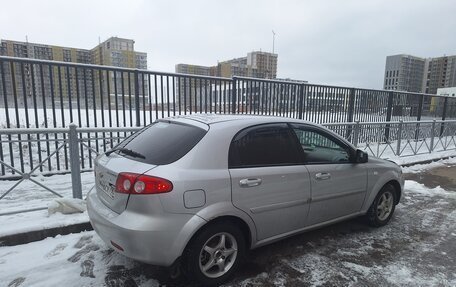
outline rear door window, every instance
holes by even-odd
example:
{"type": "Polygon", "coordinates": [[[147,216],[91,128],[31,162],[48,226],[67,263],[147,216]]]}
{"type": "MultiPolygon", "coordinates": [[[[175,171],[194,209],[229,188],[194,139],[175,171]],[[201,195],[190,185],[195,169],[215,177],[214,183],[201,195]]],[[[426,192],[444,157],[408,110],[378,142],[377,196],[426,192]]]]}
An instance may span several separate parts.
{"type": "Polygon", "coordinates": [[[229,155],[229,168],[235,168],[270,166],[292,165],[301,163],[302,153],[298,148],[298,144],[294,135],[286,123],[282,124],[269,124],[256,126],[245,129],[238,133],[234,138],[230,146],[229,155]]]}
{"type": "Polygon", "coordinates": [[[180,123],[160,121],[154,123],[130,137],[120,144],[117,148],[125,148],[145,157],[133,156],[122,153],[123,156],[139,161],[155,165],[162,165],[169,164],[181,158],[191,150],[206,134],[206,130],[198,127],[180,123]]]}

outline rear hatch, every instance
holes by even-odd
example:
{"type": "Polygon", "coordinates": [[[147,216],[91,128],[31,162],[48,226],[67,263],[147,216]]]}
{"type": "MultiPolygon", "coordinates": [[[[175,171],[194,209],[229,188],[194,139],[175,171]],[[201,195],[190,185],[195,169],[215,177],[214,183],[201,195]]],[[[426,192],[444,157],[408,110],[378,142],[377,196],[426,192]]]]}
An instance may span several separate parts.
{"type": "Polygon", "coordinates": [[[132,172],[142,174],[157,166],[136,161],[122,156],[112,152],[109,156],[103,155],[98,158],[95,164],[96,191],[99,198],[104,204],[116,213],[120,213],[125,210],[129,198],[129,194],[115,192],[116,181],[119,173],[124,172],[132,172]]]}
{"type": "Polygon", "coordinates": [[[108,207],[117,213],[120,213],[126,209],[130,194],[116,192],[116,181],[119,173],[124,172],[139,174],[143,174],[159,165],[166,165],[178,160],[190,151],[204,136],[208,129],[207,125],[187,120],[161,120],[150,125],[126,139],[116,147],[114,152],[109,152],[98,157],[95,163],[96,191],[101,201],[108,207]]]}

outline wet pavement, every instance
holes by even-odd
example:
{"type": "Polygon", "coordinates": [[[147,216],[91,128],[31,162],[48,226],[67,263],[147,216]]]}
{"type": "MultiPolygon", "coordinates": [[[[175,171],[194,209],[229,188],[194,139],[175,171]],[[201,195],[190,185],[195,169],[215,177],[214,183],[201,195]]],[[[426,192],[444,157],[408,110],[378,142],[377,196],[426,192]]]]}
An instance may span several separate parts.
{"type": "MultiPolygon", "coordinates": [[[[372,228],[367,226],[362,218],[347,221],[292,237],[270,245],[251,251],[247,261],[236,275],[226,286],[456,286],[456,166],[438,168],[420,173],[405,175],[408,180],[402,201],[397,207],[391,222],[387,226],[380,228],[372,228]]],[[[64,237],[56,238],[55,247],[44,256],[49,258],[62,257],[58,267],[71,271],[82,280],[74,286],[161,286],[198,286],[189,284],[183,276],[172,280],[168,270],[136,262],[122,256],[105,246],[93,231],[77,235],[73,233],[74,243],[56,243],[64,237]]],[[[34,275],[29,274],[16,274],[7,278],[8,286],[30,286],[34,275]]],[[[41,282],[37,286],[48,286],[47,281],[41,282]]],[[[2,260],[7,264],[9,259],[6,254],[2,260]]],[[[47,268],[45,260],[40,268],[47,268]]]]}
{"type": "Polygon", "coordinates": [[[456,165],[449,165],[447,166],[439,167],[422,172],[418,173],[412,173],[404,174],[405,178],[409,180],[413,180],[423,184],[428,187],[433,188],[439,186],[447,190],[451,190],[456,191],[456,165]]]}

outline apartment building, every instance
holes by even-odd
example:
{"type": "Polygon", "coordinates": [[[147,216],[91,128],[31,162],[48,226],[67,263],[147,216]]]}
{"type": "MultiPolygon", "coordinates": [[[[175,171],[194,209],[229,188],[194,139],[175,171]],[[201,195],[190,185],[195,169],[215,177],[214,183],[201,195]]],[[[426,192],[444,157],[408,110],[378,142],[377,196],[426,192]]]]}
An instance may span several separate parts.
{"type": "Polygon", "coordinates": [[[424,93],[432,94],[436,94],[439,88],[452,87],[456,86],[456,56],[447,56],[432,58],[422,58],[410,55],[401,54],[399,55],[387,56],[386,61],[383,88],[389,90],[393,90],[424,93]]]}
{"type": "MultiPolygon", "coordinates": [[[[185,78],[179,77],[175,83],[176,88],[176,92],[179,98],[185,96],[187,97],[187,102],[190,98],[192,93],[198,98],[204,89],[204,93],[208,87],[209,88],[210,84],[202,78],[185,78]]],[[[175,72],[179,74],[188,74],[200,76],[215,76],[215,68],[206,66],[186,64],[176,64],[175,67],[175,72]]],[[[181,108],[184,109],[189,108],[182,105],[181,108]]],[[[181,102],[178,99],[177,102],[181,102]]]]}
{"type": "Polygon", "coordinates": [[[57,46],[51,45],[17,41],[7,40],[0,40],[0,55],[4,56],[39,59],[46,60],[62,61],[67,62],[84,63],[88,64],[92,63],[90,50],[68,47],[57,46]]]}
{"type": "MultiPolygon", "coordinates": [[[[92,63],[91,50],[34,43],[8,40],[0,40],[0,55],[5,56],[46,60],[81,63],[88,64],[92,63]]],[[[15,76],[14,79],[11,75],[11,67],[3,67],[6,90],[11,91],[13,79],[16,84],[16,92],[18,96],[19,105],[24,101],[24,97],[20,97],[25,94],[30,97],[40,98],[42,94],[51,95],[51,85],[58,82],[58,75],[56,71],[52,71],[35,66],[26,64],[19,67],[13,67],[15,76]],[[39,79],[41,73],[46,80],[40,81],[34,79],[39,79]],[[51,72],[52,73],[52,84],[51,82],[51,72]],[[24,79],[22,77],[23,73],[24,79]]],[[[76,93],[76,85],[73,85],[69,88],[62,89],[64,97],[68,97],[68,93],[76,93]]],[[[65,79],[67,71],[63,69],[61,72],[61,78],[65,79]]],[[[36,101],[39,106],[43,101],[36,101]]],[[[91,82],[91,78],[87,75],[89,82],[91,82]]],[[[13,95],[7,95],[7,98],[11,98],[13,95]]]]}
{"type": "MultiPolygon", "coordinates": [[[[143,52],[138,52],[134,50],[134,40],[116,37],[112,37],[91,49],[93,64],[128,68],[147,69],[147,54],[143,52]]],[[[113,73],[110,73],[111,97],[134,97],[136,94],[135,85],[128,85],[129,81],[128,76],[125,72],[123,76],[121,72],[117,72],[113,73]],[[119,92],[122,86],[124,87],[124,93],[119,92]],[[114,93],[115,88],[117,88],[118,92],[116,96],[114,93]]],[[[139,88],[144,85],[144,91],[146,94],[146,99],[148,99],[147,95],[148,91],[148,79],[144,77],[144,83],[142,83],[143,79],[141,78],[137,80],[140,82],[139,88]]],[[[139,96],[142,97],[143,89],[141,88],[138,92],[139,96]]],[[[105,78],[102,76],[101,81],[104,85],[105,78]]],[[[96,85],[99,85],[99,81],[95,81],[96,85]]],[[[95,78],[99,78],[97,74],[95,78]]]]}
{"type": "MultiPolygon", "coordinates": [[[[175,69],[176,73],[204,76],[211,76],[227,78],[232,78],[233,76],[257,78],[270,79],[275,79],[277,76],[277,67],[278,55],[273,53],[258,51],[247,53],[246,57],[241,57],[219,62],[213,66],[206,66],[186,64],[176,64],[175,69]]],[[[201,95],[206,95],[207,91],[215,91],[222,88],[217,84],[211,83],[195,77],[182,79],[176,86],[177,93],[182,97],[186,97],[187,104],[192,94],[198,99],[201,95]]],[[[259,89],[256,87],[249,87],[249,89],[259,89]]],[[[254,94],[256,91],[249,91],[254,94]]],[[[243,89],[243,87],[238,87],[238,89],[243,89]]],[[[181,99],[181,103],[186,101],[181,99]]],[[[230,86],[227,90],[230,91],[230,86]]],[[[259,91],[256,93],[259,95],[259,91]]],[[[189,108],[181,106],[184,108],[189,108]]]]}
{"type": "MultiPolygon", "coordinates": [[[[5,56],[77,63],[104,65],[119,67],[143,69],[147,69],[147,53],[134,51],[134,40],[112,37],[91,49],[85,49],[9,40],[0,40],[0,55],[5,56]]],[[[43,95],[48,98],[60,88],[57,83],[61,83],[62,98],[67,108],[70,101],[74,101],[74,95],[83,94],[88,97],[92,97],[93,92],[98,93],[100,81],[106,87],[105,77],[99,78],[99,74],[92,75],[93,70],[89,69],[83,70],[70,68],[52,69],[42,66],[25,64],[11,67],[3,67],[4,79],[6,90],[11,93],[14,80],[19,105],[27,97],[40,99],[43,95]],[[43,81],[34,80],[39,78],[42,73],[43,81]],[[14,70],[14,77],[10,74],[14,70]],[[72,81],[66,81],[69,77],[72,81]]],[[[110,85],[114,87],[114,73],[111,73],[110,85]]],[[[121,76],[118,72],[118,84],[121,85],[121,76]]],[[[59,99],[55,99],[55,104],[59,105],[59,99]]],[[[37,105],[41,104],[42,100],[37,100],[37,105]]],[[[7,99],[14,96],[7,94],[7,99]]]]}
{"type": "Polygon", "coordinates": [[[147,69],[147,54],[142,52],[138,52],[134,50],[134,40],[115,37],[112,37],[101,43],[91,50],[93,58],[93,64],[112,66],[119,67],[130,68],[147,69]]]}
{"type": "Polygon", "coordinates": [[[426,60],[427,62],[426,77],[424,80],[425,85],[423,91],[427,93],[435,94],[439,88],[452,87],[456,87],[456,56],[442,56],[444,57],[431,58],[426,60]]]}
{"type": "Polygon", "coordinates": [[[386,59],[385,73],[384,80],[384,89],[391,90],[395,90],[413,92],[421,92],[422,88],[422,83],[424,75],[425,59],[409,55],[395,55],[393,56],[388,56],[386,59]]]}
{"type": "Polygon", "coordinates": [[[175,67],[175,71],[176,73],[185,74],[189,74],[205,76],[215,76],[215,71],[214,67],[203,66],[186,64],[177,64],[175,67]]]}
{"type": "Polygon", "coordinates": [[[236,58],[220,62],[213,66],[203,66],[184,64],[176,64],[176,72],[178,73],[213,76],[230,78],[234,76],[251,77],[256,78],[275,79],[277,75],[277,69],[278,55],[273,53],[258,51],[249,52],[245,57],[236,58]]]}
{"type": "Polygon", "coordinates": [[[256,52],[251,52],[247,54],[247,65],[251,70],[249,77],[259,78],[274,79],[277,77],[277,65],[278,55],[271,53],[258,51],[256,52]]]}

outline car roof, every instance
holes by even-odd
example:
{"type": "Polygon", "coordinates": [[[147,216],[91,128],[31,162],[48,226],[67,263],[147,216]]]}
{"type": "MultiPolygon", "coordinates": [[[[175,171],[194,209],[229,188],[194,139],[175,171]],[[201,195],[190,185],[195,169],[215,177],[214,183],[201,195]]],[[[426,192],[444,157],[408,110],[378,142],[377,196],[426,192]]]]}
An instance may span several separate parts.
{"type": "MultiPolygon", "coordinates": [[[[299,119],[275,116],[257,115],[227,114],[209,114],[200,113],[196,114],[174,116],[163,120],[167,120],[179,122],[196,126],[198,126],[206,130],[209,130],[210,126],[218,125],[222,131],[227,126],[234,128],[239,130],[254,125],[272,123],[282,123],[286,122],[291,123],[301,123],[331,132],[330,130],[325,127],[315,123],[299,119]]],[[[333,135],[354,148],[355,148],[351,143],[336,133],[332,132],[333,135]]]]}
{"type": "Polygon", "coordinates": [[[290,118],[274,116],[259,115],[255,115],[221,114],[205,114],[203,113],[201,114],[182,115],[171,117],[171,120],[187,122],[188,121],[193,121],[208,125],[211,125],[233,121],[245,121],[262,123],[267,122],[303,122],[314,125],[315,124],[307,121],[290,118]]]}

